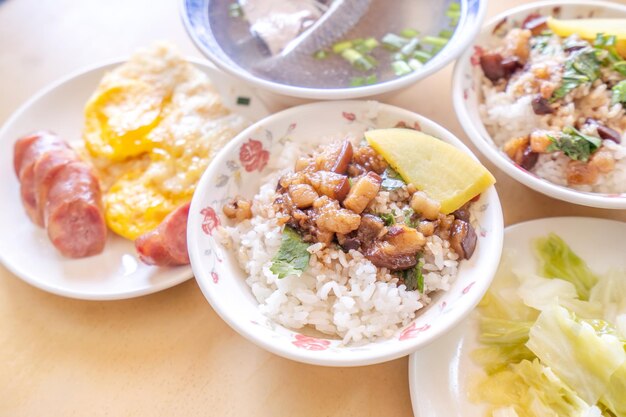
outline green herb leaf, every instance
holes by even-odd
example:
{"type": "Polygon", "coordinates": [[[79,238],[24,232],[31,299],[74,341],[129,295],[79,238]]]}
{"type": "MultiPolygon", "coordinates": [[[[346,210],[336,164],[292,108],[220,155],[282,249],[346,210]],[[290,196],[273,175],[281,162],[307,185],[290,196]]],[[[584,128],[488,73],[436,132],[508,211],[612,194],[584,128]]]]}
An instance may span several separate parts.
{"type": "Polygon", "coordinates": [[[421,253],[418,253],[417,256],[418,261],[415,267],[402,271],[402,277],[407,290],[410,291],[414,291],[416,290],[423,294],[424,290],[424,278],[423,273],[424,259],[421,253]]]}
{"type": "Polygon", "coordinates": [[[413,220],[412,218],[415,213],[415,212],[412,208],[408,208],[403,210],[404,221],[405,225],[412,228],[416,228],[418,222],[413,220]]]}
{"type": "Polygon", "coordinates": [[[614,63],[612,68],[614,70],[622,75],[626,76],[626,60],[622,60],[614,63]]]}
{"type": "Polygon", "coordinates": [[[584,76],[591,82],[595,80],[599,77],[599,64],[596,58],[595,53],[583,53],[579,54],[576,60],[572,61],[571,66],[580,74],[584,76]]]}
{"type": "Polygon", "coordinates": [[[423,257],[420,257],[418,263],[415,268],[416,273],[417,285],[417,289],[420,293],[424,293],[424,284],[423,267],[425,262],[423,257]]]}
{"type": "Polygon", "coordinates": [[[593,46],[601,48],[605,48],[616,45],[616,36],[612,35],[605,35],[602,33],[598,33],[595,38],[593,46]]]}
{"type": "MultiPolygon", "coordinates": [[[[585,48],[589,46],[589,45],[588,41],[582,40],[576,36],[570,36],[563,41],[562,46],[564,50],[576,50],[585,48]]],[[[547,37],[548,39],[551,38],[552,34],[551,32],[547,37]]]]}
{"type": "MultiPolygon", "coordinates": [[[[551,35],[539,35],[532,38],[530,43],[531,45],[531,49],[537,50],[543,53],[548,45],[551,35]]],[[[563,43],[564,48],[567,41],[563,43]]]]}
{"type": "Polygon", "coordinates": [[[565,64],[565,68],[562,85],[553,93],[552,100],[563,98],[570,92],[581,85],[595,81],[600,76],[600,63],[597,58],[595,51],[591,48],[583,48],[572,53],[567,60],[565,64]]]}
{"type": "Polygon", "coordinates": [[[622,80],[621,82],[615,85],[612,89],[612,103],[614,104],[619,103],[626,104],[626,80],[622,80]]]}
{"type": "Polygon", "coordinates": [[[391,226],[395,224],[396,223],[394,215],[391,213],[381,213],[377,215],[382,219],[385,224],[385,226],[391,226]]]}
{"type": "Polygon", "coordinates": [[[616,46],[617,40],[615,36],[610,36],[598,33],[594,42],[594,45],[596,53],[596,57],[601,64],[606,67],[610,67],[621,74],[626,76],[626,63],[617,51],[616,46]]]}
{"type": "Polygon", "coordinates": [[[558,138],[551,135],[547,136],[554,142],[546,149],[550,152],[555,151],[561,151],[572,160],[587,161],[592,153],[601,146],[602,140],[598,137],[586,135],[572,127],[565,127],[558,138]]]}
{"type": "Polygon", "coordinates": [[[307,251],[309,244],[303,241],[301,236],[292,227],[285,226],[282,236],[281,245],[278,251],[272,260],[270,271],[278,276],[279,279],[292,275],[300,276],[306,269],[309,263],[310,253],[307,251]]]}
{"type": "Polygon", "coordinates": [[[381,188],[385,191],[392,191],[400,188],[406,184],[402,178],[399,173],[398,173],[389,166],[382,174],[382,179],[381,188]]]}

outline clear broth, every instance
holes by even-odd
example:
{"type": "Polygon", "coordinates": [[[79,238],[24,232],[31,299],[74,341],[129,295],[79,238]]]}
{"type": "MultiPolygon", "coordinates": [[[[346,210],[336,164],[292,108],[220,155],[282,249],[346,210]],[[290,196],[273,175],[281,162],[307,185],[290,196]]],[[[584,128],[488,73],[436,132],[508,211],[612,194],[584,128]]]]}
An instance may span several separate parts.
{"type": "MultiPolygon", "coordinates": [[[[209,22],[215,39],[224,52],[242,69],[260,78],[287,85],[302,87],[331,89],[349,87],[353,78],[376,74],[376,83],[384,82],[398,77],[391,68],[394,54],[380,46],[373,50],[371,54],[379,63],[375,69],[367,72],[359,71],[339,56],[331,53],[324,59],[317,59],[312,56],[302,55],[288,64],[265,69],[260,65],[271,56],[264,43],[250,33],[248,23],[243,17],[231,17],[228,10],[233,0],[214,0],[209,3],[209,22]]],[[[450,29],[450,19],[444,14],[452,0],[444,1],[422,0],[373,0],[369,10],[355,27],[341,39],[350,39],[374,37],[379,40],[387,33],[397,33],[406,28],[416,29],[420,33],[420,37],[428,35],[437,36],[442,29],[450,29]]]]}

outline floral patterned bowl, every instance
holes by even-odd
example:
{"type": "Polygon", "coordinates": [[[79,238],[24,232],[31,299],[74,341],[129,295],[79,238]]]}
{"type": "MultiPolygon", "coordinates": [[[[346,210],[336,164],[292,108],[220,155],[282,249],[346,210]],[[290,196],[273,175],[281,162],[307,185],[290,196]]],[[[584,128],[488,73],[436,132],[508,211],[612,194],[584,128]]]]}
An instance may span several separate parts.
{"type": "Polygon", "coordinates": [[[333,366],[353,366],[377,363],[390,360],[406,355],[431,342],[449,330],[473,309],[489,286],[500,258],[503,234],[503,221],[500,203],[494,186],[483,193],[477,203],[478,245],[472,258],[461,263],[457,278],[447,292],[433,295],[431,304],[419,311],[415,320],[390,338],[357,346],[343,345],[341,340],[313,337],[286,328],[270,320],[259,311],[258,304],[245,282],[246,274],[239,266],[233,254],[223,247],[215,229],[225,221],[221,208],[224,202],[238,194],[250,198],[258,192],[262,179],[268,172],[268,165],[288,141],[311,143],[317,139],[349,132],[359,134],[372,127],[392,127],[401,123],[424,131],[470,153],[462,143],[444,128],[421,116],[399,108],[375,102],[353,101],[316,103],[292,108],[268,117],[245,130],[217,155],[201,179],[192,201],[188,224],[188,244],[191,262],[196,278],[204,294],[217,313],[233,328],[251,341],[276,354],[295,360],[313,364],[333,366]]]}
{"type": "Polygon", "coordinates": [[[474,70],[479,64],[479,58],[483,47],[492,45],[499,33],[510,27],[519,27],[522,21],[530,14],[537,13],[544,15],[551,15],[565,19],[587,17],[600,17],[609,18],[626,17],[626,6],[599,0],[586,1],[582,0],[556,1],[539,1],[512,9],[491,19],[483,28],[471,47],[460,57],[455,66],[453,78],[453,97],[454,107],[460,122],[469,137],[480,151],[499,168],[514,179],[531,188],[548,196],[569,202],[594,207],[614,209],[626,209],[626,194],[608,194],[585,192],[552,183],[525,170],[510,160],[507,155],[496,146],[481,120],[479,109],[481,102],[481,89],[476,80],[474,70]]]}

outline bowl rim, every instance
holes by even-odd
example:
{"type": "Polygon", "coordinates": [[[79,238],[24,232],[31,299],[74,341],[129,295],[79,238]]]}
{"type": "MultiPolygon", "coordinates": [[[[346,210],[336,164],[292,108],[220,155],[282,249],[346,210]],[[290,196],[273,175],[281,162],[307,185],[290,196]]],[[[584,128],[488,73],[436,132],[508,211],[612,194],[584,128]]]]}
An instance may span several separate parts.
{"type": "Polygon", "coordinates": [[[467,14],[463,14],[463,20],[458,24],[463,25],[462,32],[454,35],[455,43],[450,42],[438,55],[442,58],[435,64],[424,70],[416,72],[384,82],[367,86],[331,89],[293,86],[263,79],[255,76],[245,70],[230,66],[221,61],[212,51],[204,46],[195,33],[188,11],[187,4],[190,0],[179,0],[180,15],[187,33],[196,47],[215,65],[229,74],[265,91],[292,97],[321,100],[346,100],[378,95],[398,90],[411,85],[439,71],[451,62],[458,58],[470,44],[479,32],[487,10],[487,0],[461,0],[470,3],[477,3],[477,11],[473,20],[467,20],[467,14]]]}
{"type": "MultiPolygon", "coordinates": [[[[463,78],[470,64],[470,58],[477,43],[473,43],[467,51],[459,57],[454,68],[452,82],[453,105],[459,121],[465,132],[477,149],[502,171],[514,179],[528,187],[547,196],[571,203],[592,207],[610,209],[626,209],[626,195],[586,192],[555,184],[545,179],[537,177],[518,167],[496,147],[490,144],[495,144],[491,136],[484,137],[478,130],[474,121],[469,114],[463,90],[463,78]]],[[[486,34],[488,30],[499,22],[508,17],[541,7],[552,6],[590,6],[618,11],[626,13],[626,5],[619,4],[601,0],[545,0],[522,5],[505,11],[488,20],[480,30],[479,36],[486,34]]],[[[482,119],[476,121],[482,124],[482,119]]]]}
{"type": "MultiPolygon", "coordinates": [[[[462,307],[450,311],[440,323],[430,328],[427,337],[400,341],[396,340],[393,349],[387,348],[378,353],[351,352],[350,358],[331,356],[327,353],[300,349],[287,349],[283,347],[284,343],[273,339],[260,337],[254,332],[248,331],[250,324],[245,325],[231,318],[231,309],[223,308],[222,304],[213,302],[214,296],[212,282],[208,268],[204,268],[199,242],[200,231],[195,226],[203,204],[201,200],[203,193],[196,192],[192,200],[189,214],[187,240],[190,259],[195,278],[206,299],[217,314],[233,329],[245,338],[268,351],[291,360],[314,365],[343,367],[370,365],[385,362],[405,356],[433,342],[453,328],[474,309],[490,285],[498,266],[503,245],[504,227],[502,209],[497,191],[493,185],[484,193],[489,196],[489,204],[493,219],[493,228],[490,234],[489,247],[492,251],[477,268],[481,267],[481,276],[488,278],[477,280],[473,285],[472,296],[465,298],[462,307]]],[[[214,158],[198,183],[197,190],[206,189],[218,168],[220,161],[235,151],[250,135],[262,127],[301,112],[323,108],[327,106],[357,106],[367,104],[365,100],[344,100],[336,101],[316,102],[293,107],[271,115],[253,124],[228,143],[214,158]]],[[[476,156],[452,133],[437,123],[419,114],[388,104],[378,103],[380,112],[386,110],[398,115],[409,115],[417,120],[423,126],[428,126],[437,132],[437,136],[478,160],[476,156]]],[[[284,326],[289,332],[296,332],[284,326]]],[[[366,346],[377,342],[369,342],[366,346]]]]}

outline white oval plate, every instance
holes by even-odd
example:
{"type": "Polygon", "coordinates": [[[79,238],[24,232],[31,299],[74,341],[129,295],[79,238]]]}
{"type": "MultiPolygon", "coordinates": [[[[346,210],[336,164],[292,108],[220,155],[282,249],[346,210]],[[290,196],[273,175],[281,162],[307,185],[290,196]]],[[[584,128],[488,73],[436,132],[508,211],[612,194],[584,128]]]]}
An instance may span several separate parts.
{"type": "MultiPolygon", "coordinates": [[[[159,268],[142,264],[135,255],[134,243],[110,232],[104,251],[99,255],[82,259],[71,259],[62,257],[49,241],[45,230],[34,225],[25,214],[19,195],[19,183],[13,171],[13,145],[18,137],[38,129],[52,130],[70,142],[81,140],[84,105],[105,73],[125,61],[118,60],[77,72],[55,83],[41,91],[28,101],[11,116],[0,132],[0,233],[0,261],[17,276],[40,289],[60,295],[79,299],[106,300],[131,298],[159,291],[171,287],[192,277],[191,266],[159,268]]],[[[268,112],[264,105],[251,89],[208,64],[195,60],[189,60],[207,74],[219,91],[226,105],[254,121],[266,116],[268,112]],[[237,97],[249,97],[250,102],[248,106],[237,104],[237,97]]]]}
{"type": "MultiPolygon", "coordinates": [[[[471,417],[483,417],[485,409],[480,405],[468,401],[467,392],[471,376],[481,370],[470,360],[469,353],[477,347],[478,326],[477,314],[473,313],[453,330],[432,344],[410,356],[409,365],[409,375],[410,391],[414,415],[417,417],[437,415],[471,417]]],[[[611,268],[626,268],[626,259],[623,255],[626,232],[626,223],[596,218],[567,217],[534,220],[510,226],[505,229],[503,251],[514,251],[516,255],[511,261],[513,269],[532,272],[536,270],[537,265],[532,252],[531,243],[533,239],[554,232],[563,238],[588,264],[592,270],[601,273],[611,268]]]]}

